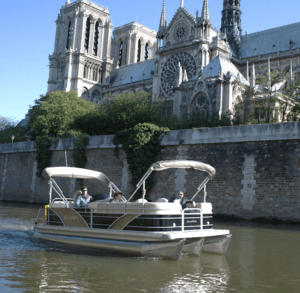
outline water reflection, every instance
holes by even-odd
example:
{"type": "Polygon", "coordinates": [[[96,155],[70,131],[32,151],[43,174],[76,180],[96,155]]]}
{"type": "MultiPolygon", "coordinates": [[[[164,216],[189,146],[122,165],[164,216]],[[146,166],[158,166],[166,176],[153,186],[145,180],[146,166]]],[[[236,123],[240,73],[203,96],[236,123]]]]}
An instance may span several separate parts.
{"type": "Polygon", "coordinates": [[[202,254],[200,258],[186,255],[182,255],[181,259],[177,262],[154,259],[123,257],[80,248],[72,248],[65,245],[46,242],[32,237],[32,228],[38,207],[34,207],[1,204],[0,209],[0,292],[128,292],[228,292],[232,291],[241,292],[260,292],[267,293],[298,292],[299,284],[299,231],[272,229],[262,226],[245,226],[241,223],[236,225],[220,223],[220,228],[228,228],[232,231],[233,237],[226,256],[210,254],[202,254]]]}

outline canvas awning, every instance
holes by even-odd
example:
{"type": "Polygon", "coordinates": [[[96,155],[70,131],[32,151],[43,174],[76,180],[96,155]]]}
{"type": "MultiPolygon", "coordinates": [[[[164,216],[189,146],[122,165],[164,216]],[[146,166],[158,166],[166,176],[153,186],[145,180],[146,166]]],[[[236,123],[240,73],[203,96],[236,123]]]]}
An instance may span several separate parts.
{"type": "Polygon", "coordinates": [[[215,168],[207,164],[202,163],[197,161],[187,160],[170,160],[166,161],[160,161],[155,163],[151,165],[150,169],[154,171],[160,171],[172,168],[188,168],[200,170],[208,173],[209,174],[211,179],[215,176],[216,172],[215,168]]]}
{"type": "Polygon", "coordinates": [[[83,179],[87,179],[96,180],[108,186],[112,183],[106,175],[100,172],[81,168],[71,167],[48,167],[43,170],[42,174],[44,178],[48,181],[53,177],[61,177],[70,178],[83,179]]]}

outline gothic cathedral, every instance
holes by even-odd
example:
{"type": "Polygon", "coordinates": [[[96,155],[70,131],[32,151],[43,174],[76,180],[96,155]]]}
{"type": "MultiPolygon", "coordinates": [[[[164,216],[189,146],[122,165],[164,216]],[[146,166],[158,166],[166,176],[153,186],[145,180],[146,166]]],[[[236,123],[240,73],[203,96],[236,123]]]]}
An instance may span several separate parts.
{"type": "Polygon", "coordinates": [[[178,116],[199,112],[205,114],[234,115],[235,107],[240,92],[234,86],[236,81],[248,86],[255,87],[263,93],[264,89],[255,84],[256,75],[275,70],[282,70],[292,78],[300,73],[300,23],[293,24],[251,34],[246,33],[242,36],[241,19],[241,0],[223,0],[223,6],[220,30],[213,28],[210,21],[208,0],[203,0],[201,15],[197,10],[194,16],[184,8],[184,0],[180,0],[180,5],[171,21],[167,23],[165,0],[163,4],[158,31],[154,31],[136,22],[132,22],[113,29],[108,9],[86,0],[78,0],[71,3],[67,0],[61,9],[56,22],[55,48],[53,54],[49,56],[50,66],[48,85],[48,93],[57,90],[67,91],[74,90],[84,99],[98,104],[107,96],[112,96],[117,93],[142,90],[150,92],[154,101],[159,95],[170,101],[173,113],[178,116]]]}

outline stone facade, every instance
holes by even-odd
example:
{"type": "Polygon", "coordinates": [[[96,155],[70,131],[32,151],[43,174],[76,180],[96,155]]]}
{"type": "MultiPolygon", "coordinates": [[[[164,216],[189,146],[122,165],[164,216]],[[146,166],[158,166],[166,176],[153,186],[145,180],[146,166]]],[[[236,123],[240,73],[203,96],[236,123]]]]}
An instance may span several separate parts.
{"type": "MultiPolygon", "coordinates": [[[[207,200],[213,204],[214,213],[248,219],[263,218],[274,218],[284,220],[300,221],[300,122],[292,123],[213,128],[207,129],[171,131],[164,136],[161,142],[165,147],[158,156],[156,160],[186,159],[200,161],[211,165],[216,168],[217,173],[214,179],[208,183],[207,188],[208,196],[207,200]]],[[[37,165],[34,142],[0,144],[0,200],[47,203],[48,199],[48,186],[45,180],[36,176],[37,165]]],[[[88,160],[86,168],[104,172],[123,192],[127,198],[132,191],[131,176],[124,151],[120,149],[118,159],[114,152],[113,136],[89,137],[89,143],[86,150],[88,160]]],[[[169,198],[180,190],[184,191],[187,197],[191,197],[195,193],[198,186],[205,177],[205,173],[195,170],[169,170],[155,173],[154,180],[154,187],[149,195],[153,201],[161,197],[169,198]]],[[[65,149],[67,154],[68,164],[72,166],[72,154],[74,150],[74,139],[60,139],[52,141],[52,151],[51,166],[65,166],[65,149]]],[[[67,197],[72,197],[74,192],[79,189],[78,181],[59,178],[58,182],[67,197]]],[[[83,183],[89,186],[90,193],[94,194],[100,191],[107,192],[107,188],[89,181],[83,183]]],[[[197,201],[202,201],[203,194],[199,193],[197,201]]]]}
{"type": "Polygon", "coordinates": [[[241,0],[224,0],[220,31],[213,28],[210,22],[208,0],[203,0],[202,12],[192,15],[185,9],[182,1],[174,16],[168,24],[166,17],[165,0],[163,4],[158,33],[136,22],[129,23],[114,29],[112,38],[113,27],[108,9],[86,0],[78,0],[71,3],[67,1],[60,11],[57,21],[54,53],[50,57],[50,71],[48,85],[48,92],[59,90],[74,90],[84,99],[98,103],[107,95],[138,90],[145,90],[152,93],[152,99],[162,96],[169,100],[174,114],[178,116],[198,112],[205,114],[214,113],[221,115],[235,114],[235,107],[240,91],[235,90],[234,83],[237,79],[244,85],[254,86],[262,98],[266,95],[266,90],[255,85],[256,75],[278,70],[288,73],[285,82],[275,85],[278,96],[289,82],[300,74],[300,44],[299,23],[251,34],[242,35],[241,0]]]}

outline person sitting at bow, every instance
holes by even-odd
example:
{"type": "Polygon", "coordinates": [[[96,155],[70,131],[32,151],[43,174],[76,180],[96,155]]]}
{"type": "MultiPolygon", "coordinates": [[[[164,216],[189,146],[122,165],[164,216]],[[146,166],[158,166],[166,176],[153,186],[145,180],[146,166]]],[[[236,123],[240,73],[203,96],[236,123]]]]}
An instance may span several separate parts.
{"type": "Polygon", "coordinates": [[[117,191],[117,192],[114,193],[113,198],[111,198],[109,202],[123,202],[122,197],[123,196],[122,192],[117,191]]]}
{"type": "Polygon", "coordinates": [[[176,198],[174,195],[169,201],[170,202],[178,203],[182,205],[182,208],[183,210],[188,207],[186,205],[190,203],[191,205],[192,203],[193,207],[196,207],[196,203],[193,201],[189,201],[185,196],[184,198],[184,193],[181,191],[179,191],[176,198]]]}
{"type": "Polygon", "coordinates": [[[93,198],[89,195],[88,194],[88,190],[86,186],[83,186],[81,190],[81,193],[77,196],[75,204],[76,207],[85,207],[92,199],[93,198]]]}

